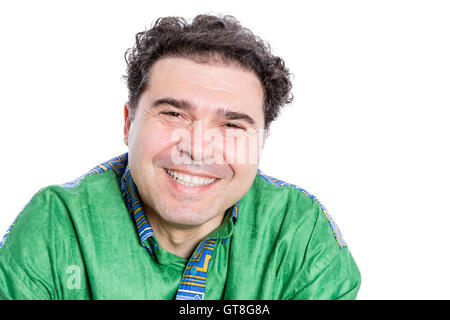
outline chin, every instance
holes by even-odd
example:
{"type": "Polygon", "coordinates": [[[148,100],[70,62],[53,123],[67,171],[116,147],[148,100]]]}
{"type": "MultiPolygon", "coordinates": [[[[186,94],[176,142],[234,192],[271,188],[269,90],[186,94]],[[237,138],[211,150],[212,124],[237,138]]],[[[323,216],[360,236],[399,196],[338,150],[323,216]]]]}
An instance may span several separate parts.
{"type": "Polygon", "coordinates": [[[167,219],[166,220],[163,216],[162,218],[168,223],[172,225],[176,226],[180,228],[190,228],[199,226],[205,223],[208,220],[202,219],[197,218],[199,217],[188,217],[182,216],[184,217],[171,217],[167,219]]]}
{"type": "Polygon", "coordinates": [[[182,209],[178,208],[174,210],[165,214],[160,215],[162,219],[171,224],[176,225],[182,227],[182,226],[189,227],[193,227],[201,225],[215,217],[210,214],[201,211],[190,208],[184,208],[182,209]]]}

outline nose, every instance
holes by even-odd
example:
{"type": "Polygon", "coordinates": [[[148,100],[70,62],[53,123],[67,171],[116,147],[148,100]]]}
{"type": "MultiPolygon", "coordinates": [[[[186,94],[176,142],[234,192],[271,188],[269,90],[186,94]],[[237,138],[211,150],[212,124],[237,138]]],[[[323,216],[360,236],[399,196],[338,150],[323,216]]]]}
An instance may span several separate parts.
{"type": "Polygon", "coordinates": [[[204,155],[204,151],[206,148],[204,139],[203,126],[203,122],[201,121],[194,121],[192,128],[192,137],[190,147],[191,145],[190,152],[191,159],[195,162],[202,162],[204,155]]]}
{"type": "Polygon", "coordinates": [[[177,150],[185,157],[187,157],[189,162],[196,164],[201,164],[204,162],[209,163],[215,159],[219,152],[219,147],[220,143],[218,143],[221,139],[213,129],[207,129],[202,121],[194,121],[192,125],[188,128],[186,128],[186,133],[182,135],[177,144],[177,150]]]}

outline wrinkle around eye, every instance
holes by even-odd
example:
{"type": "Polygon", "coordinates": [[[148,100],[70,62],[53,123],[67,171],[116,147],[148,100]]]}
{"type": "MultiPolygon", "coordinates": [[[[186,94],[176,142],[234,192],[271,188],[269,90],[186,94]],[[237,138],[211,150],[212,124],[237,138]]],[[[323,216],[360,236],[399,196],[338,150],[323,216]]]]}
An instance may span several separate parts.
{"type": "Polygon", "coordinates": [[[188,119],[186,119],[186,117],[182,114],[178,112],[174,111],[161,111],[158,115],[159,118],[165,123],[170,126],[181,127],[183,127],[188,125],[192,122],[188,119]]]}

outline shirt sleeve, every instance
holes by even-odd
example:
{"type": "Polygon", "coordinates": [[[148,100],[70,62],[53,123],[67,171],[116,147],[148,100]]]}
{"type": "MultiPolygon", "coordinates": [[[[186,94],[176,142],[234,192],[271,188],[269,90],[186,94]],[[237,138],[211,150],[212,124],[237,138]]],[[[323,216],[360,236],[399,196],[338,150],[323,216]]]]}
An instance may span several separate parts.
{"type": "Polygon", "coordinates": [[[8,262],[2,257],[0,260],[0,300],[46,300],[50,299],[50,295],[43,285],[38,282],[38,279],[33,279],[33,277],[27,274],[25,270],[22,270],[18,267],[8,262]]]}
{"type": "Polygon", "coordinates": [[[347,245],[340,246],[330,222],[329,216],[324,213],[320,206],[316,206],[317,218],[308,241],[305,252],[301,255],[302,259],[297,261],[297,268],[294,269],[291,275],[293,284],[287,299],[296,300],[351,300],[356,298],[361,282],[361,276],[358,268],[347,245]]]}
{"type": "Polygon", "coordinates": [[[338,255],[333,260],[330,264],[314,273],[311,280],[298,289],[289,299],[294,300],[355,300],[359,289],[361,281],[359,271],[352,257],[348,247],[344,247],[338,255]]]}
{"type": "Polygon", "coordinates": [[[42,204],[43,200],[35,196],[18,216],[11,227],[0,246],[0,300],[35,300],[52,299],[54,292],[53,277],[51,271],[51,258],[49,241],[48,216],[42,204]]]}

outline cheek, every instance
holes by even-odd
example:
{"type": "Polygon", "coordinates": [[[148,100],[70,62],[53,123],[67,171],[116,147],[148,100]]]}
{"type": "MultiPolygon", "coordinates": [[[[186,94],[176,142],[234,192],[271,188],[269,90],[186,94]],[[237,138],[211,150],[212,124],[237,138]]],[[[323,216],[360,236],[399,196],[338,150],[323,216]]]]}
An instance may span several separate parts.
{"type": "Polygon", "coordinates": [[[245,168],[249,167],[258,166],[259,162],[260,154],[260,142],[256,135],[245,135],[237,137],[233,137],[227,136],[224,141],[223,147],[225,160],[229,164],[237,165],[239,167],[244,166],[245,168]]]}
{"type": "Polygon", "coordinates": [[[255,176],[259,165],[259,155],[258,142],[253,136],[246,136],[232,137],[228,136],[224,138],[223,147],[223,155],[227,163],[231,168],[234,173],[234,176],[232,180],[233,188],[236,193],[246,192],[253,182],[255,176]]]}
{"type": "Polygon", "coordinates": [[[245,194],[250,188],[252,184],[257,173],[257,165],[250,165],[246,164],[244,165],[233,165],[232,167],[235,174],[233,179],[230,184],[230,195],[234,198],[233,200],[234,202],[242,198],[245,194]]]}
{"type": "Polygon", "coordinates": [[[132,135],[132,140],[129,141],[129,156],[140,162],[147,163],[153,159],[158,154],[169,148],[173,143],[171,140],[172,132],[173,131],[163,127],[157,123],[146,125],[134,128],[134,131],[132,135]]]}

